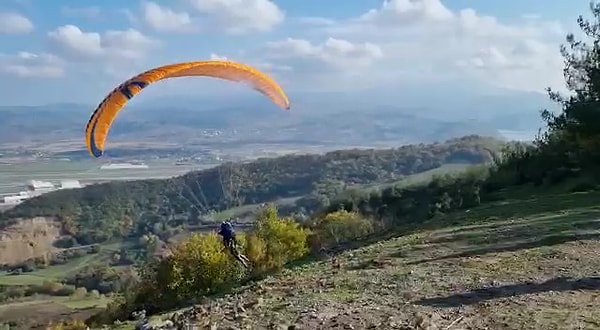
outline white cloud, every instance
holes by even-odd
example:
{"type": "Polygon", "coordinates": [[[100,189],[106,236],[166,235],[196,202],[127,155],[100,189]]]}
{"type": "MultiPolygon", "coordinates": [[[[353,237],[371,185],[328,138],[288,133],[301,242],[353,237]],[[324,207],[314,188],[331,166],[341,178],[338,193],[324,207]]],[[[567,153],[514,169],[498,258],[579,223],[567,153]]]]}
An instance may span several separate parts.
{"type": "Polygon", "coordinates": [[[346,40],[329,38],[321,44],[313,44],[308,40],[289,38],[285,40],[267,43],[266,48],[266,58],[272,60],[277,60],[289,62],[291,66],[304,64],[308,67],[312,67],[317,70],[328,69],[346,70],[348,66],[359,67],[368,67],[377,60],[383,57],[383,52],[379,46],[371,43],[352,43],[346,40]]]}
{"type": "Polygon", "coordinates": [[[154,49],[160,45],[159,41],[151,38],[134,29],[130,29],[122,31],[108,31],[104,33],[100,44],[106,53],[111,53],[118,58],[134,60],[144,58],[147,54],[147,52],[154,49]]]}
{"type": "Polygon", "coordinates": [[[422,0],[418,1],[404,0],[392,0],[384,2],[380,9],[372,9],[367,12],[356,19],[357,22],[366,23],[373,23],[379,25],[405,25],[412,24],[416,22],[423,22],[427,23],[434,22],[445,22],[453,18],[453,13],[448,9],[438,0],[422,0]]]}
{"type": "Polygon", "coordinates": [[[496,46],[490,46],[481,49],[465,60],[460,60],[455,64],[466,73],[482,79],[492,79],[500,86],[512,89],[541,92],[542,87],[549,86],[560,88],[564,86],[561,68],[563,64],[561,57],[557,55],[553,56],[548,54],[558,54],[558,48],[530,39],[526,39],[509,46],[502,47],[496,46]]]}
{"type": "Polygon", "coordinates": [[[153,2],[142,2],[142,18],[145,24],[157,31],[166,32],[191,32],[195,29],[192,23],[192,19],[188,13],[184,12],[177,12],[171,9],[159,5],[153,2]]]}
{"type": "Polygon", "coordinates": [[[55,78],[64,76],[64,61],[56,56],[51,54],[45,53],[37,54],[26,52],[20,52],[15,55],[0,55],[0,69],[6,74],[23,78],[55,78]]]}
{"type": "Polygon", "coordinates": [[[266,43],[264,48],[256,52],[260,60],[255,60],[264,69],[276,72],[278,79],[288,85],[294,85],[301,88],[308,86],[315,88],[343,89],[348,88],[350,84],[356,86],[369,82],[357,78],[361,76],[380,60],[384,57],[384,53],[379,46],[368,42],[360,43],[353,43],[343,39],[329,38],[321,43],[315,43],[302,39],[286,38],[288,39],[266,43]]]}
{"type": "Polygon", "coordinates": [[[325,24],[314,28],[329,36],[347,40],[353,43],[369,41],[377,44],[386,56],[373,63],[370,75],[377,75],[389,84],[394,79],[396,83],[445,79],[459,81],[463,78],[473,77],[498,86],[543,92],[545,86],[561,87],[562,75],[562,63],[557,45],[563,40],[564,32],[560,24],[529,15],[510,23],[503,23],[494,17],[482,15],[469,8],[453,11],[448,8],[439,0],[387,0],[378,8],[369,10],[361,15],[333,24],[325,24]]]}
{"type": "Polygon", "coordinates": [[[34,25],[29,19],[22,15],[17,13],[11,12],[0,12],[0,34],[26,34],[32,32],[34,29],[34,25]]]}
{"type": "Polygon", "coordinates": [[[228,59],[227,57],[212,53],[211,53],[209,57],[211,59],[209,60],[214,60],[227,61],[228,59]]]}
{"type": "Polygon", "coordinates": [[[84,32],[79,27],[72,25],[64,25],[47,34],[53,46],[67,58],[75,60],[87,61],[92,60],[103,60],[107,61],[116,60],[138,60],[144,58],[148,52],[159,45],[158,41],[146,36],[140,32],[134,29],[130,29],[122,31],[107,31],[102,34],[95,32],[84,32]]]}
{"type": "Polygon", "coordinates": [[[221,29],[230,34],[241,34],[253,32],[264,32],[283,22],[285,18],[284,12],[271,0],[188,0],[194,9],[204,16],[207,20],[208,25],[215,29],[221,29]]]}
{"type": "Polygon", "coordinates": [[[262,60],[254,58],[234,58],[213,53],[209,55],[210,60],[233,61],[242,62],[253,66],[261,70],[272,72],[279,72],[292,71],[292,67],[284,65],[280,65],[262,60]]]}
{"type": "Polygon", "coordinates": [[[79,7],[61,6],[61,14],[65,16],[74,17],[81,17],[93,19],[93,18],[97,18],[101,15],[102,11],[99,7],[95,6],[87,7],[79,7]]]}

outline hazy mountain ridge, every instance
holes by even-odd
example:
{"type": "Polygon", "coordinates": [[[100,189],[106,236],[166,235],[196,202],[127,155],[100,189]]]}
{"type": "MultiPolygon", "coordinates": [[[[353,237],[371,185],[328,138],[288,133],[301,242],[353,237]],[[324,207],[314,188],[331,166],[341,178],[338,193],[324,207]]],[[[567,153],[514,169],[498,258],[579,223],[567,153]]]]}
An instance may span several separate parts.
{"type": "MultiPolygon", "coordinates": [[[[423,107],[418,97],[405,90],[396,94],[386,93],[375,99],[349,93],[322,93],[318,95],[297,95],[292,111],[280,111],[266,99],[256,95],[228,99],[228,107],[213,106],[224,102],[210,102],[202,98],[171,96],[132,104],[122,111],[112,127],[110,141],[134,141],[199,144],[244,143],[273,143],[365,145],[390,142],[403,143],[434,142],[471,134],[501,138],[500,130],[518,131],[535,129],[541,125],[538,111],[551,105],[543,95],[532,93],[493,94],[481,96],[468,96],[468,90],[455,92],[439,89],[428,101],[428,107],[423,107]],[[222,131],[213,135],[202,130],[212,130],[222,131]]],[[[0,140],[5,144],[36,142],[53,142],[69,140],[81,140],[85,126],[95,106],[65,103],[43,106],[0,106],[0,140]]]]}
{"type": "MultiPolygon", "coordinates": [[[[339,142],[352,144],[391,140],[409,143],[442,140],[464,135],[475,134],[500,137],[499,133],[492,126],[469,122],[438,120],[421,117],[403,109],[387,109],[376,114],[359,111],[347,111],[343,113],[324,113],[320,114],[295,112],[286,112],[270,109],[251,111],[241,108],[219,109],[200,112],[183,108],[179,109],[157,108],[153,109],[128,109],[120,114],[111,131],[111,140],[138,140],[159,139],[164,142],[180,142],[201,134],[203,129],[230,130],[232,135],[226,139],[250,139],[268,142],[291,142],[318,143],[339,142]]],[[[89,114],[84,107],[62,109],[50,108],[6,109],[1,110],[5,119],[0,124],[0,139],[6,143],[38,140],[81,139],[89,114]]]]}

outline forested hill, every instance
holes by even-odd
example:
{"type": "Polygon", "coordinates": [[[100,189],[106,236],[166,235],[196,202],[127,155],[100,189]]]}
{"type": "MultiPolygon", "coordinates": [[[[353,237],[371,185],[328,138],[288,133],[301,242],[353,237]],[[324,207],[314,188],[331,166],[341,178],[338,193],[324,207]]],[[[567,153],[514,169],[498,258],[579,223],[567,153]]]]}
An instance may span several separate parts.
{"type": "Polygon", "coordinates": [[[96,184],[80,189],[58,191],[31,199],[2,214],[5,222],[21,217],[56,216],[63,221],[67,230],[77,238],[84,232],[83,243],[128,235],[139,235],[149,231],[155,223],[166,224],[170,227],[198,223],[200,214],[210,210],[221,210],[239,205],[268,202],[283,198],[304,196],[325,185],[335,186],[338,191],[350,185],[380,183],[401,180],[403,176],[430,170],[449,163],[463,163],[478,164],[490,159],[490,151],[497,151],[504,143],[493,139],[476,136],[468,136],[440,143],[402,146],[398,148],[381,150],[343,150],[330,152],[323,155],[291,155],[282,157],[262,159],[242,164],[226,164],[210,169],[190,173],[176,178],[161,180],[145,180],[96,184]]]}

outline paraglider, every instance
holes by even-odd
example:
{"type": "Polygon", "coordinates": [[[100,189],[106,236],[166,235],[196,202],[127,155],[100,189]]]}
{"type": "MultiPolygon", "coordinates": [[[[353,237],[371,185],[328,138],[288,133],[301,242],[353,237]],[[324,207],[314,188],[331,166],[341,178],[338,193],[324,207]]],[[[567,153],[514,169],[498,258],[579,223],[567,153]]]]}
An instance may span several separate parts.
{"type": "Polygon", "coordinates": [[[237,251],[237,243],[236,234],[230,221],[223,221],[217,234],[223,237],[223,242],[224,246],[228,249],[232,256],[233,256],[246,268],[248,268],[249,259],[245,255],[241,254],[237,251]]]}
{"type": "Polygon", "coordinates": [[[87,124],[85,133],[88,152],[95,158],[102,156],[106,139],[111,126],[117,115],[127,102],[149,85],[164,79],[183,77],[202,76],[218,78],[231,81],[248,83],[256,90],[268,97],[271,101],[284,110],[290,110],[290,103],[283,89],[270,77],[257,69],[247,65],[231,61],[210,60],[206,61],[186,62],[166,65],[151,69],[129,79],[110,92],[95,110],[87,124]]]}

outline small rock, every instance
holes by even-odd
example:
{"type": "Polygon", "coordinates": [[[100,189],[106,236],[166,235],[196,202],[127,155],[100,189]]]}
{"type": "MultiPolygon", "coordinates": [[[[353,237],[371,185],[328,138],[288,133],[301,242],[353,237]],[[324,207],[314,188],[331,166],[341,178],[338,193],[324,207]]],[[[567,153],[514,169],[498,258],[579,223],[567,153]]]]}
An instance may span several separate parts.
{"type": "Polygon", "coordinates": [[[259,298],[254,299],[254,300],[249,302],[245,304],[244,305],[243,307],[247,308],[251,308],[262,305],[263,303],[263,299],[259,297],[259,298]]]}

